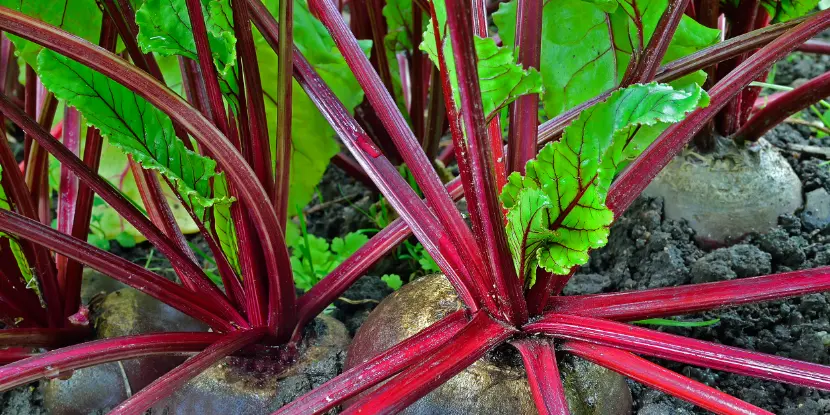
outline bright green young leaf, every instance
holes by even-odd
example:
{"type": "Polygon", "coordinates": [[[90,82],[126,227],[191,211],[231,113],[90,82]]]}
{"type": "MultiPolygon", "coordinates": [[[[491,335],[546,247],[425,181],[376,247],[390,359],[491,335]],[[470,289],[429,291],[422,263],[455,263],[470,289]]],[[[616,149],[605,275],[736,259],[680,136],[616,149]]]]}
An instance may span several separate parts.
{"type": "MultiPolygon", "coordinates": [[[[489,119],[499,110],[522,95],[542,92],[542,80],[539,72],[534,69],[524,70],[516,61],[510,47],[498,47],[492,38],[484,38],[474,37],[474,44],[478,60],[477,67],[482,97],[484,116],[489,119]]],[[[447,36],[446,11],[443,1],[432,1],[435,7],[440,35],[443,40],[443,52],[456,102],[459,102],[458,89],[458,82],[456,74],[451,42],[447,36]]],[[[430,20],[423,36],[423,41],[420,48],[426,52],[435,65],[439,66],[438,51],[433,26],[430,20]]]]}
{"type": "Polygon", "coordinates": [[[333,238],[331,245],[331,250],[335,255],[335,260],[341,263],[347,259],[366,243],[368,242],[368,237],[362,233],[352,232],[341,238],[333,238]]]}
{"type": "Polygon", "coordinates": [[[307,291],[325,277],[339,265],[366,243],[368,239],[364,234],[355,232],[347,234],[344,238],[336,238],[330,243],[324,239],[310,234],[303,230],[303,234],[292,247],[291,261],[296,287],[307,291]]]}
{"type": "Polygon", "coordinates": [[[212,178],[216,176],[216,162],[185,148],[183,142],[176,137],[169,117],[127,88],[97,72],[70,59],[49,50],[43,50],[38,59],[38,71],[44,85],[60,99],[64,99],[79,110],[90,124],[98,128],[109,143],[130,155],[145,168],[157,170],[171,180],[184,199],[199,217],[203,217],[204,209],[218,203],[228,203],[228,199],[214,199],[210,183],[212,178]]]}
{"type": "Polygon", "coordinates": [[[525,177],[515,173],[510,175],[501,196],[508,218],[507,231],[508,239],[517,269],[530,287],[535,281],[536,266],[558,275],[566,275],[572,267],[587,263],[589,250],[601,247],[607,243],[609,228],[614,215],[605,205],[607,190],[620,165],[639,154],[667,126],[684,118],[686,114],[699,106],[708,104],[708,96],[696,85],[686,91],[677,91],[666,85],[652,83],[645,85],[635,85],[615,92],[605,102],[599,103],[586,110],[566,129],[560,141],[547,144],[539,153],[536,159],[527,163],[525,177]]]}
{"type": "MultiPolygon", "coordinates": [[[[662,14],[667,8],[667,0],[642,0],[638,1],[618,0],[562,0],[555,2],[547,2],[543,8],[542,51],[540,69],[544,89],[543,102],[546,115],[551,118],[607,91],[620,83],[632,56],[632,50],[639,50],[648,43],[662,14]]],[[[671,61],[716,43],[720,32],[703,26],[684,15],[663,61],[671,61]]],[[[493,17],[504,45],[510,47],[514,44],[517,0],[502,4],[493,17]]],[[[686,86],[693,81],[701,85],[705,74],[697,73],[675,86],[686,86]]]]}
{"type": "MultiPolygon", "coordinates": [[[[0,232],[0,238],[6,238],[9,242],[9,248],[11,249],[19,270],[28,284],[33,278],[32,271],[23,253],[22,249],[16,239],[12,236],[2,232],[0,232]]],[[[11,206],[3,188],[0,185],[0,210],[11,210],[11,206]]],[[[2,166],[0,166],[0,177],[2,177],[2,166]]],[[[6,264],[6,266],[11,266],[11,264],[6,264]]]]}
{"type": "Polygon", "coordinates": [[[396,290],[400,289],[403,284],[403,282],[400,276],[396,274],[386,274],[381,277],[381,280],[385,282],[389,288],[396,291],[396,290]]]}
{"type": "MultiPolygon", "coordinates": [[[[102,14],[96,3],[96,0],[0,0],[0,6],[12,9],[47,23],[58,27],[84,39],[97,43],[100,33],[102,14]]],[[[8,36],[13,42],[19,56],[28,64],[33,67],[37,67],[37,55],[44,47],[10,34],[8,36]]]]}
{"type": "Polygon", "coordinates": [[[787,21],[804,16],[816,8],[820,4],[820,0],[764,0],[760,3],[767,11],[771,18],[771,23],[778,23],[787,21]]]}

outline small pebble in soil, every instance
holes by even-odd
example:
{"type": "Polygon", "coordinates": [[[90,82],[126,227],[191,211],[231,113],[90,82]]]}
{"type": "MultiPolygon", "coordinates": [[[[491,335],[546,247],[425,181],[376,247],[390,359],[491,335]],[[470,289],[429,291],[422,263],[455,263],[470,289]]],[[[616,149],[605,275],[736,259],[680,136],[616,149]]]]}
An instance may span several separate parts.
{"type": "Polygon", "coordinates": [[[806,194],[806,203],[802,215],[802,220],[807,230],[823,229],[830,224],[830,194],[825,188],[819,188],[806,194]]]}

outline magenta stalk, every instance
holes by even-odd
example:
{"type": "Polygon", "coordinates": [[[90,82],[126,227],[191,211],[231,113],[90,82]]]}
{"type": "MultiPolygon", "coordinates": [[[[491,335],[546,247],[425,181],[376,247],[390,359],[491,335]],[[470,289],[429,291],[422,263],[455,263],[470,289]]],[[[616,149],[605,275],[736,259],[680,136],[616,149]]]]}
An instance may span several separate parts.
{"type": "Polygon", "coordinates": [[[757,112],[734,133],[733,138],[739,142],[748,141],[756,141],[775,126],[781,123],[789,117],[809,107],[830,94],[830,72],[827,72],[790,91],[786,92],[757,112]]]}
{"type": "Polygon", "coordinates": [[[772,415],[772,413],[733,397],[718,390],[678,374],[628,352],[613,348],[582,342],[572,341],[564,344],[561,349],[571,353],[594,363],[612,370],[659,391],[679,398],[719,415],[772,415]]]}
{"type": "Polygon", "coordinates": [[[621,349],[636,353],[753,377],[824,390],[830,390],[830,367],[780,357],[683,337],[616,322],[594,318],[560,314],[549,314],[539,320],[524,327],[528,333],[544,333],[563,339],[583,341],[621,349]]]}
{"type": "Polygon", "coordinates": [[[44,378],[54,378],[71,371],[104,363],[145,356],[199,352],[222,337],[215,333],[172,333],[165,333],[140,335],[99,340],[48,352],[4,366],[0,367],[0,392],[44,378]]]}
{"type": "Polygon", "coordinates": [[[255,342],[264,336],[267,331],[263,328],[256,328],[227,334],[209,346],[174,369],[157,379],[112,410],[109,414],[118,415],[141,415],[156,403],[173,393],[187,382],[223,358],[255,342]]]}
{"type": "Polygon", "coordinates": [[[449,315],[436,323],[378,355],[352,368],[276,411],[273,415],[306,414],[322,414],[351,397],[395,375],[409,366],[418,363],[451,340],[468,323],[463,310],[449,315]]]}
{"type": "Polygon", "coordinates": [[[549,339],[539,338],[528,338],[510,342],[521,354],[531,391],[539,415],[569,415],[569,409],[556,358],[553,341],[549,339]]]}
{"type": "Polygon", "coordinates": [[[506,327],[493,320],[486,313],[479,312],[474,315],[471,321],[450,340],[421,362],[410,367],[375,390],[360,399],[344,411],[344,414],[394,414],[416,401],[477,360],[492,348],[504,341],[515,333],[515,329],[506,327]]]}
{"type": "Polygon", "coordinates": [[[548,309],[552,312],[627,321],[679,315],[767,301],[778,300],[830,290],[830,267],[819,268],[757,277],[676,287],[661,288],[641,291],[577,296],[557,297],[552,298],[548,309]]]}

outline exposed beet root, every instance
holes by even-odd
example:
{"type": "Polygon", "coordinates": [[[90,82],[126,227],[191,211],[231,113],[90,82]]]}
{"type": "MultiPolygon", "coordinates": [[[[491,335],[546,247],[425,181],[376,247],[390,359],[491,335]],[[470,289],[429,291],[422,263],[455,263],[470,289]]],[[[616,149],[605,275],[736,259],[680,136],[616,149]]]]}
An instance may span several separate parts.
{"type": "Polygon", "coordinates": [[[700,242],[718,245],[733,241],[753,232],[763,233],[775,227],[779,216],[794,213],[802,204],[800,180],[786,160],[765,139],[745,147],[725,139],[719,139],[717,148],[712,154],[698,154],[686,149],[664,169],[644,192],[645,196],[665,198],[665,218],[673,220],[685,219],[696,232],[700,242]]]}
{"type": "MultiPolygon", "coordinates": [[[[49,413],[58,415],[67,414],[83,414],[110,409],[182,362],[185,357],[173,356],[161,356],[129,360],[77,370],[69,379],[53,379],[44,383],[44,405],[49,413]]],[[[150,332],[185,331],[203,331],[207,329],[204,325],[169,306],[131,288],[125,288],[97,298],[91,304],[93,322],[98,338],[110,338],[150,332]]]]}
{"type": "Polygon", "coordinates": [[[275,350],[274,354],[249,357],[229,357],[222,360],[154,407],[154,413],[175,414],[219,414],[258,415],[270,413],[332,378],[341,372],[349,337],[345,326],[337,320],[326,315],[320,315],[306,327],[306,335],[297,350],[275,350]]]}
{"type": "MultiPolygon", "coordinates": [[[[536,414],[537,410],[532,399],[525,370],[518,354],[512,347],[502,346],[492,351],[438,388],[404,410],[401,414],[536,414]]],[[[411,282],[382,301],[360,328],[349,350],[347,367],[352,367],[391,347],[454,311],[459,310],[462,306],[449,282],[441,275],[430,275],[411,282]]],[[[613,415],[630,413],[632,399],[629,389],[623,377],[593,364],[574,358],[568,358],[559,363],[571,415],[613,415]]]]}

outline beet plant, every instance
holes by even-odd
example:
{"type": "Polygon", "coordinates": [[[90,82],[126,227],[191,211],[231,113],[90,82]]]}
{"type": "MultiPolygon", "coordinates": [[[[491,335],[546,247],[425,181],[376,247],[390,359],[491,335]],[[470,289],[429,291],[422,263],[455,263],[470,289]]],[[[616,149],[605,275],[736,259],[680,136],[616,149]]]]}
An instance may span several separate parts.
{"type": "MultiPolygon", "coordinates": [[[[566,414],[575,408],[559,376],[562,353],[571,354],[719,414],[770,413],[664,368],[640,356],[653,357],[830,391],[830,369],[824,366],[663,333],[627,323],[827,291],[830,273],[822,268],[729,281],[610,294],[561,296],[562,289],[591,251],[606,245],[610,226],[689,142],[776,62],[830,26],[828,11],[752,30],[723,42],[685,15],[690,1],[646,4],[621,1],[517,2],[505,4],[495,18],[502,44],[489,36],[484,2],[389,2],[412,15],[385,13],[375,2],[350,2],[352,28],[330,0],[286,2],[270,8],[258,0],[100,1],[102,13],[82,2],[3,1],[0,25],[27,66],[25,91],[0,90],[0,114],[26,133],[27,156],[23,175],[5,141],[0,144],[3,192],[0,196],[0,319],[6,327],[0,332],[0,391],[45,378],[66,378],[82,368],[130,359],[187,354],[190,358],[129,394],[111,413],[142,413],[150,408],[189,411],[198,403],[238,403],[230,390],[244,394],[313,360],[321,348],[337,342],[325,334],[343,330],[319,314],[376,262],[414,234],[444,274],[414,281],[383,303],[360,330],[350,353],[348,370],[280,408],[270,402],[255,409],[283,414],[324,413],[343,404],[345,413],[396,413],[410,406],[425,411],[451,401],[481,401],[474,381],[461,381],[466,371],[497,364],[514,349],[520,354],[527,380],[501,400],[529,402],[520,412],[566,414]],[[337,163],[375,185],[399,216],[298,297],[286,237],[288,216],[304,199],[296,197],[299,180],[317,181],[295,154],[327,160],[337,148],[300,147],[328,136],[312,123],[321,114],[352,157],[337,156],[337,163]],[[79,294],[83,266],[99,271],[204,323],[211,330],[151,333],[84,341],[89,332],[79,294]],[[180,282],[173,282],[141,266],[86,243],[94,192],[113,208],[169,260],[180,282]],[[144,205],[142,210],[97,173],[103,140],[127,154],[144,205]],[[197,262],[163,195],[163,184],[178,198],[212,251],[220,278],[213,282],[197,262]],[[48,225],[48,192],[43,192],[48,152],[62,167],[57,228],[48,225]],[[192,385],[202,372],[232,369],[254,380],[241,389],[218,373],[208,400],[192,385]],[[186,99],[167,87],[159,57],[177,58],[186,99]],[[702,69],[747,54],[706,91],[702,69]],[[67,104],[62,143],[51,135],[48,105],[67,104]],[[590,41],[584,45],[546,45],[549,29],[590,41]],[[459,178],[443,183],[434,157],[457,162],[459,178]],[[405,163],[424,199],[412,188],[394,163],[405,163]],[[452,150],[437,151],[446,124],[452,138],[452,150]],[[471,227],[453,201],[465,197],[471,227]],[[89,124],[79,158],[82,117],[89,124]],[[365,94],[365,103],[349,86],[355,79],[365,94]],[[49,92],[43,92],[39,118],[37,78],[49,92]],[[280,59],[263,62],[266,45],[280,59]],[[438,395],[429,394],[447,382],[456,382],[438,395]],[[354,35],[374,39],[371,49],[354,35]],[[433,320],[423,319],[415,299],[433,320]]],[[[775,115],[790,111],[794,98],[780,97],[775,115]]],[[[607,403],[625,410],[624,393],[607,403]]],[[[4,45],[8,74],[11,44],[4,45]]]]}

